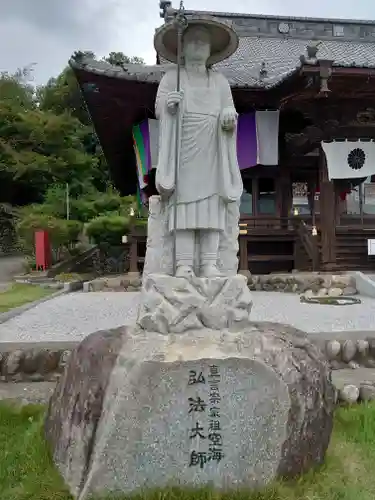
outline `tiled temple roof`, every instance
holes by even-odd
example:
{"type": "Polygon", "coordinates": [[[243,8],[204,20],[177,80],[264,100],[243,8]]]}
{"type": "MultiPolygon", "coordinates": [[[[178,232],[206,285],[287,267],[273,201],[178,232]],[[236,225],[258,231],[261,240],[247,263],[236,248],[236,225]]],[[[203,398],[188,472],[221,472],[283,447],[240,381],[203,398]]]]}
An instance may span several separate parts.
{"type": "MultiPolygon", "coordinates": [[[[226,74],[233,85],[238,86],[263,87],[268,88],[277,85],[302,66],[300,57],[306,54],[306,47],[315,42],[308,40],[289,38],[241,37],[239,47],[233,56],[219,65],[220,70],[226,74]],[[262,65],[266,72],[264,77],[260,78],[262,65]]],[[[328,40],[320,42],[316,58],[333,60],[333,66],[344,67],[375,67],[375,45],[367,42],[332,41],[328,40]]]]}
{"type": "MultiPolygon", "coordinates": [[[[238,50],[233,56],[214,67],[226,75],[232,87],[271,88],[281,82],[301,67],[300,57],[306,54],[306,46],[314,42],[298,39],[284,39],[260,37],[241,37],[238,50]],[[262,67],[266,71],[261,78],[262,67]]],[[[340,41],[325,41],[320,43],[317,55],[320,59],[329,59],[334,61],[332,66],[350,67],[375,68],[375,43],[340,41]]],[[[155,83],[159,82],[162,76],[170,64],[165,64],[151,66],[133,65],[125,65],[124,68],[111,65],[105,62],[86,59],[80,62],[71,61],[72,66],[94,73],[119,78],[155,83]]]]}
{"type": "MultiPolygon", "coordinates": [[[[332,20],[278,17],[274,16],[255,16],[210,12],[213,16],[229,19],[234,23],[234,28],[238,31],[240,38],[239,48],[230,58],[215,66],[219,70],[224,73],[233,87],[267,89],[276,86],[301,67],[301,56],[307,56],[307,46],[318,45],[317,58],[333,60],[333,67],[375,68],[375,23],[368,21],[332,20]],[[280,24],[287,25],[289,30],[288,34],[280,34],[280,24]],[[342,33],[337,37],[334,30],[338,25],[342,33]]],[[[126,65],[122,68],[107,63],[90,60],[71,61],[72,66],[94,73],[129,80],[157,83],[170,64],[164,64],[152,66],[126,65]]]]}

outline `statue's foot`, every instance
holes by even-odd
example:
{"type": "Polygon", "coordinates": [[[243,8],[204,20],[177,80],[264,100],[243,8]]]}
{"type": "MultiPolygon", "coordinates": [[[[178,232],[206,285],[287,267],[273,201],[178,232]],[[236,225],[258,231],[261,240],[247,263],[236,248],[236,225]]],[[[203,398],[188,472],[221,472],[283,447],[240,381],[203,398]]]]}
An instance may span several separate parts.
{"type": "Polygon", "coordinates": [[[194,271],[192,266],[182,265],[181,266],[177,266],[176,273],[176,277],[189,279],[193,277],[194,277],[194,271]]]}
{"type": "Polygon", "coordinates": [[[212,264],[208,265],[206,265],[202,266],[201,271],[201,277],[210,278],[220,277],[225,276],[221,272],[216,265],[212,264]]]}

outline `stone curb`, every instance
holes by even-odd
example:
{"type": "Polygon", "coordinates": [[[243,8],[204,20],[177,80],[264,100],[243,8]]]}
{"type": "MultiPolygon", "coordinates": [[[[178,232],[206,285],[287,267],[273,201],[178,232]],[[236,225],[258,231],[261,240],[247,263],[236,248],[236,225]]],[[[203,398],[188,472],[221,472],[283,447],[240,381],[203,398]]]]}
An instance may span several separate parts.
{"type": "MultiPolygon", "coordinates": [[[[329,334],[320,333],[312,334],[308,334],[309,339],[320,347],[326,355],[332,370],[350,369],[355,370],[361,367],[369,369],[375,369],[375,337],[365,336],[367,332],[362,332],[362,339],[361,332],[330,332],[329,334]],[[325,339],[324,336],[332,337],[336,333],[336,338],[325,339]],[[351,336],[356,338],[350,338],[351,336]]],[[[353,404],[363,402],[367,402],[375,400],[375,382],[365,380],[357,384],[345,384],[338,389],[335,385],[336,393],[336,400],[337,404],[353,404]]],[[[369,334],[374,332],[368,332],[369,334]]]]}
{"type": "Polygon", "coordinates": [[[375,383],[368,381],[369,382],[363,381],[359,386],[352,384],[348,384],[344,385],[341,389],[336,390],[336,402],[339,404],[345,404],[366,403],[375,400],[375,383]]]}
{"type": "Polygon", "coordinates": [[[38,305],[48,301],[62,295],[75,291],[82,289],[83,283],[77,281],[75,282],[68,282],[63,284],[63,288],[47,296],[32,302],[27,303],[21,306],[13,308],[9,311],[0,314],[0,324],[4,323],[9,320],[33,308],[38,305]]]}
{"type": "Polygon", "coordinates": [[[54,343],[45,343],[47,344],[7,343],[0,344],[0,382],[31,382],[54,381],[58,380],[66,365],[71,353],[79,344],[79,342],[54,343]]]}
{"type": "Polygon", "coordinates": [[[373,331],[345,331],[341,332],[316,332],[307,334],[309,340],[316,344],[325,354],[330,364],[332,370],[346,369],[348,368],[355,369],[359,367],[371,368],[375,368],[375,337],[373,331]]]}
{"type": "Polygon", "coordinates": [[[82,290],[84,285],[84,282],[82,281],[76,280],[78,281],[65,282],[63,285],[63,290],[67,293],[82,290]]]}
{"type": "Polygon", "coordinates": [[[356,339],[345,339],[339,338],[328,340],[321,340],[320,343],[316,337],[313,341],[318,343],[325,353],[332,369],[349,368],[355,369],[361,366],[368,368],[375,368],[375,337],[368,337],[356,339]]]}
{"type": "MultiPolygon", "coordinates": [[[[32,343],[6,342],[0,343],[0,373],[2,381],[27,380],[50,380],[49,375],[56,373],[60,373],[60,357],[65,358],[81,341],[65,342],[52,342],[36,342],[32,343]],[[27,362],[26,371],[24,367],[25,358],[27,362]],[[50,359],[57,359],[57,364],[50,359]],[[35,365],[34,371],[29,367],[35,365]],[[44,373],[45,377],[41,377],[44,373]]],[[[375,337],[358,338],[354,340],[345,338],[346,333],[354,336],[354,332],[338,332],[335,339],[324,339],[324,333],[314,334],[308,334],[309,340],[317,345],[325,354],[332,370],[338,370],[347,368],[354,369],[362,367],[375,369],[375,337]]],[[[66,292],[61,291],[59,295],[66,292]]]]}
{"type": "MultiPolygon", "coordinates": [[[[275,292],[303,294],[307,297],[338,297],[342,295],[349,296],[357,295],[357,290],[355,286],[355,279],[353,276],[337,274],[300,273],[290,274],[250,275],[247,276],[249,291],[275,292]]],[[[83,292],[136,292],[140,290],[142,282],[141,276],[121,275],[104,277],[85,282],[83,285],[83,292]]]]}
{"type": "MultiPolygon", "coordinates": [[[[33,381],[56,380],[61,372],[71,351],[79,345],[81,341],[65,342],[36,342],[32,343],[24,342],[6,342],[0,343],[0,381],[33,381]]],[[[324,333],[308,334],[309,340],[317,345],[325,354],[332,370],[349,369],[355,369],[361,367],[375,369],[375,337],[371,336],[372,332],[336,332],[335,337],[331,339],[332,331],[329,335],[324,333]]],[[[62,290],[50,297],[63,294],[68,292],[62,290]]],[[[37,304],[33,303],[32,308],[37,304]]]]}
{"type": "MultiPolygon", "coordinates": [[[[327,297],[352,296],[357,294],[357,290],[355,286],[355,278],[349,275],[333,274],[305,273],[258,275],[247,275],[249,291],[267,291],[298,294],[303,294],[307,297],[327,297]]],[[[125,292],[123,291],[135,292],[140,290],[142,280],[140,276],[133,276],[127,275],[111,276],[98,278],[85,282],[83,286],[83,292],[98,292],[102,291],[113,292],[125,292]]]]}
{"type": "Polygon", "coordinates": [[[141,287],[141,277],[137,276],[120,275],[120,276],[109,277],[105,278],[99,278],[89,281],[83,282],[83,292],[89,293],[90,292],[122,292],[126,291],[131,292],[135,292],[140,291],[141,287]]]}
{"type": "Polygon", "coordinates": [[[307,297],[336,297],[344,295],[349,296],[356,295],[357,291],[355,284],[355,280],[353,276],[332,273],[322,274],[315,272],[295,272],[297,273],[286,274],[252,275],[248,277],[248,286],[251,291],[267,291],[287,293],[302,294],[307,297]]]}
{"type": "Polygon", "coordinates": [[[356,288],[361,295],[367,296],[373,298],[375,298],[375,282],[372,280],[365,274],[359,271],[356,271],[348,273],[355,279],[356,287],[356,288]]]}

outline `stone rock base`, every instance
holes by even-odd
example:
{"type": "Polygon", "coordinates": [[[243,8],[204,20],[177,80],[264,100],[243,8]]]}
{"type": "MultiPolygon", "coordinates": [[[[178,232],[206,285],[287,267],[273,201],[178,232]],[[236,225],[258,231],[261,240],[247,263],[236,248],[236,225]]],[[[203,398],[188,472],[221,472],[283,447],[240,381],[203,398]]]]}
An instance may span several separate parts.
{"type": "Polygon", "coordinates": [[[260,275],[251,275],[248,279],[248,285],[250,290],[263,291],[277,291],[279,292],[303,294],[308,297],[321,296],[349,296],[357,294],[355,278],[349,275],[311,272],[295,272],[295,273],[260,275]]]}
{"type": "Polygon", "coordinates": [[[173,333],[181,333],[188,330],[208,328],[217,329],[229,328],[248,324],[252,305],[251,294],[247,286],[246,277],[239,275],[230,277],[210,278],[193,278],[189,280],[184,278],[178,278],[166,275],[150,274],[144,278],[141,295],[139,312],[137,322],[143,329],[164,334],[173,333]]]}
{"type": "Polygon", "coordinates": [[[331,434],[335,392],[330,381],[330,374],[324,355],[299,331],[281,324],[249,324],[240,331],[195,330],[181,335],[165,335],[128,328],[123,328],[91,334],[73,353],[51,401],[45,427],[47,438],[51,445],[54,460],[75,497],[81,500],[110,493],[129,493],[144,489],[174,486],[200,487],[209,484],[218,489],[260,487],[280,476],[291,477],[323,462],[331,434]]]}

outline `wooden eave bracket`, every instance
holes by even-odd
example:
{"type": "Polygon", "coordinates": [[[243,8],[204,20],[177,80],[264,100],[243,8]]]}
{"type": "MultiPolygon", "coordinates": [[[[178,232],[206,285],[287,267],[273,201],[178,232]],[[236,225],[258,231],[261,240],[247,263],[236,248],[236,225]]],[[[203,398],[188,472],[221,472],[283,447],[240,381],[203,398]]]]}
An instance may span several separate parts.
{"type": "Polygon", "coordinates": [[[319,77],[320,83],[320,89],[319,94],[325,97],[329,96],[330,90],[328,84],[329,80],[334,72],[336,68],[332,68],[334,60],[324,59],[317,59],[314,61],[309,61],[305,56],[301,56],[302,68],[301,66],[300,73],[302,75],[309,76],[315,76],[319,77]]]}
{"type": "Polygon", "coordinates": [[[323,59],[318,59],[319,70],[320,82],[320,94],[324,96],[324,97],[328,97],[330,90],[328,86],[328,82],[332,75],[332,70],[333,60],[323,59]]]}

